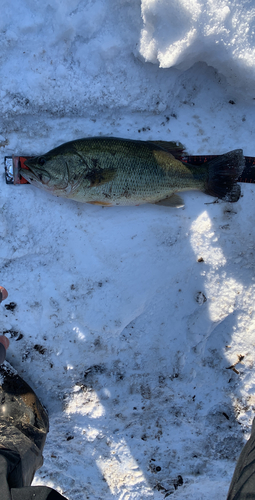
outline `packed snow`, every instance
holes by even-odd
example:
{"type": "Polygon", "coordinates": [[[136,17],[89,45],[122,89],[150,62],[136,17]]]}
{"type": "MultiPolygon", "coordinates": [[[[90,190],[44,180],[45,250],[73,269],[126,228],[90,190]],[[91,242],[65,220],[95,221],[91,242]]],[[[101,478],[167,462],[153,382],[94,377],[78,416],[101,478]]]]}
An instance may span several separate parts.
{"type": "Polygon", "coordinates": [[[252,1],[168,0],[46,0],[2,1],[0,27],[1,53],[1,113],[0,144],[2,169],[0,211],[0,284],[8,289],[9,298],[1,304],[1,331],[11,340],[6,359],[34,389],[49,412],[50,428],[44,451],[44,465],[36,474],[33,484],[44,484],[55,488],[70,500],[101,499],[135,500],[171,498],[181,500],[225,500],[238,455],[249,436],[255,407],[255,266],[254,217],[255,189],[252,184],[242,184],[242,196],[237,203],[214,202],[213,198],[199,192],[188,192],[183,195],[185,207],[177,209],[150,205],[111,208],[81,204],[54,196],[28,185],[13,186],[4,184],[4,156],[14,154],[39,154],[74,138],[103,135],[145,140],[181,141],[190,154],[218,154],[242,147],[245,155],[254,156],[255,5],[252,1]]]}

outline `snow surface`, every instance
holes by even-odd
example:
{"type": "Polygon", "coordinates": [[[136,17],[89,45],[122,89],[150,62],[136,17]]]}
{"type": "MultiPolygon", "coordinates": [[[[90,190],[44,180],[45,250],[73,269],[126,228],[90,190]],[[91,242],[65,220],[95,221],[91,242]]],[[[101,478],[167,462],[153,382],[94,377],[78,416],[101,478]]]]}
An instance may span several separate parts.
{"type": "MultiPolygon", "coordinates": [[[[212,204],[213,198],[197,192],[184,193],[185,208],[179,209],[152,206],[103,208],[56,198],[31,186],[7,186],[2,173],[0,208],[0,262],[1,284],[7,288],[10,297],[1,306],[1,329],[11,341],[7,359],[34,389],[49,412],[50,430],[44,451],[45,461],[33,483],[53,486],[71,500],[96,499],[134,500],[171,498],[192,500],[225,499],[237,458],[249,434],[255,407],[255,318],[254,207],[255,187],[247,184],[242,186],[243,196],[236,204],[212,204]]],[[[49,1],[12,0],[1,2],[0,38],[1,42],[1,112],[0,145],[2,166],[5,154],[40,154],[68,140],[95,135],[104,135],[143,139],[180,140],[191,154],[215,154],[242,147],[245,155],[254,155],[254,21],[255,5],[252,1],[141,0],[49,1]]]]}

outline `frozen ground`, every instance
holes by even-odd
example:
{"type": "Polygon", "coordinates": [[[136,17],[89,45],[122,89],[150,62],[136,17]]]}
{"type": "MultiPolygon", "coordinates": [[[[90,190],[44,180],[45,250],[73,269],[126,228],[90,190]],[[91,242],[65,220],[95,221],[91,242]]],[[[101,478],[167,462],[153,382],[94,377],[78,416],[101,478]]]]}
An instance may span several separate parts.
{"type": "MultiPolygon", "coordinates": [[[[192,500],[225,499],[236,460],[249,433],[255,406],[254,346],[255,342],[254,296],[255,278],[254,205],[255,187],[243,184],[243,197],[235,204],[209,204],[213,199],[201,193],[185,193],[185,208],[173,209],[153,206],[102,208],[55,198],[30,186],[6,186],[2,175],[0,209],[0,284],[7,288],[10,297],[1,306],[1,329],[11,340],[7,359],[33,387],[48,410],[51,427],[46,444],[44,465],[35,477],[34,484],[51,484],[71,500],[96,499],[138,500],[171,498],[192,500]]],[[[2,2],[0,28],[1,49],[0,92],[1,99],[0,138],[1,163],[5,155],[15,153],[40,154],[67,140],[100,134],[139,139],[180,140],[191,154],[222,153],[235,148],[243,148],[245,155],[254,155],[254,2],[193,2],[141,1],[58,1],[36,2],[2,2]]]]}

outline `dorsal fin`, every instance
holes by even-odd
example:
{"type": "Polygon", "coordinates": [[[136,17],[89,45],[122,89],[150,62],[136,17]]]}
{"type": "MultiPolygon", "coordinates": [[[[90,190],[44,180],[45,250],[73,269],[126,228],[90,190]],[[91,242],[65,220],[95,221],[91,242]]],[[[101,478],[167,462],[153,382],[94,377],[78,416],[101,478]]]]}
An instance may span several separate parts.
{"type": "Polygon", "coordinates": [[[158,146],[169,152],[171,154],[176,158],[179,159],[181,159],[181,157],[187,154],[185,150],[185,148],[180,142],[168,141],[147,141],[158,146]]]}

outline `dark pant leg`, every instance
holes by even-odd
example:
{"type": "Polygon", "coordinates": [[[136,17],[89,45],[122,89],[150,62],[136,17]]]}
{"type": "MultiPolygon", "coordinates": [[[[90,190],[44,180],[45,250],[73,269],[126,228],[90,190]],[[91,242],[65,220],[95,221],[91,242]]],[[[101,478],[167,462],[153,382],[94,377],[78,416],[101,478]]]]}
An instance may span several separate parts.
{"type": "Polygon", "coordinates": [[[255,418],[253,421],[251,434],[250,438],[244,447],[241,453],[236,466],[229,490],[227,500],[255,500],[255,418]]]}
{"type": "Polygon", "coordinates": [[[67,499],[51,488],[43,486],[33,486],[29,487],[25,487],[23,488],[13,489],[11,491],[11,500],[65,500],[67,499]]]}
{"type": "Polygon", "coordinates": [[[12,465],[10,460],[9,464],[8,461],[4,455],[0,455],[0,496],[1,500],[11,500],[10,490],[9,487],[8,480],[7,480],[10,470],[15,467],[16,463],[16,459],[12,465]]]}
{"type": "Polygon", "coordinates": [[[10,450],[0,449],[0,500],[65,500],[67,499],[51,488],[42,486],[13,487],[16,486],[22,485],[23,479],[21,458],[17,452],[10,450]]]}

